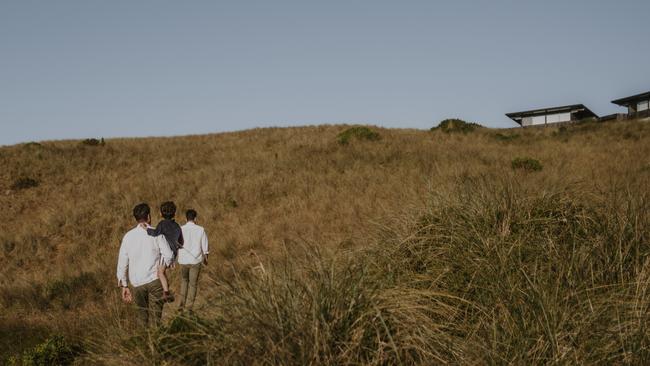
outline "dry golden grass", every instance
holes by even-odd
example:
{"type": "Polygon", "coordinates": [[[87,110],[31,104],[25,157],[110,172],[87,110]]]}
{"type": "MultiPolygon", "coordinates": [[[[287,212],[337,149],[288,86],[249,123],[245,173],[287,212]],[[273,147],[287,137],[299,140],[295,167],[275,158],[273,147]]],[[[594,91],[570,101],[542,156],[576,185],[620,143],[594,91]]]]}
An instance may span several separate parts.
{"type": "MultiPolygon", "coordinates": [[[[346,126],[259,129],[242,132],[188,137],[107,140],[105,146],[87,146],[76,140],[17,145],[0,149],[0,223],[0,241],[5,259],[0,269],[0,302],[5,309],[1,315],[0,360],[57,333],[85,344],[92,354],[87,360],[112,364],[154,362],[148,346],[110,349],[102,340],[114,340],[134,330],[122,320],[132,317],[132,309],[119,303],[114,278],[117,252],[122,235],[134,225],[130,212],[135,204],[145,201],[155,207],[164,200],[174,200],[181,210],[195,208],[210,237],[213,257],[200,286],[199,316],[222,320],[223,329],[253,329],[263,323],[250,320],[276,302],[288,313],[282,316],[310,328],[295,327],[292,334],[274,334],[270,328],[268,337],[253,353],[236,347],[251,340],[252,334],[220,334],[206,325],[206,343],[195,349],[215,348],[214,359],[237,363],[398,363],[424,362],[423,355],[433,362],[576,362],[590,360],[588,351],[559,340],[548,343],[542,338],[513,347],[517,327],[541,330],[527,335],[554,334],[548,325],[515,324],[516,315],[508,314],[508,304],[487,302],[498,307],[478,311],[500,313],[503,317],[481,317],[461,304],[480,304],[486,297],[475,298],[455,288],[465,280],[447,276],[440,261],[430,265],[436,271],[393,273],[408,278],[409,285],[388,286],[385,277],[357,278],[358,273],[345,270],[361,262],[364,269],[382,268],[382,273],[395,271],[385,253],[404,259],[392,251],[420,237],[414,229],[424,217],[483,217],[480,202],[496,212],[508,212],[509,203],[500,193],[530,210],[529,202],[564,202],[595,207],[610,205],[612,210],[622,210],[616,200],[640,204],[627,208],[637,214],[647,211],[650,170],[650,125],[647,121],[503,131],[480,129],[466,135],[414,130],[377,129],[381,139],[338,144],[337,136],[346,126]],[[315,321],[294,314],[305,308],[306,298],[332,303],[332,320],[315,321]],[[383,288],[355,312],[344,311],[356,287],[374,287],[383,288]],[[544,166],[541,172],[527,172],[511,168],[513,158],[536,158],[544,166]],[[491,349],[472,349],[476,337],[491,325],[496,335],[491,349]],[[284,288],[306,285],[304,295],[275,300],[283,291],[266,293],[259,288],[284,288]],[[312,333],[310,351],[270,339],[303,338],[312,333]],[[418,276],[451,281],[443,286],[417,287],[418,276]],[[12,189],[16,180],[26,177],[37,179],[39,186],[25,189],[12,189]],[[377,339],[346,322],[376,327],[377,339]],[[485,324],[486,319],[512,319],[512,324],[485,324]],[[345,332],[345,347],[330,340],[345,332]],[[305,246],[322,254],[302,256],[305,246]],[[479,188],[466,188],[467,182],[483,182],[479,188]],[[335,269],[315,270],[316,264],[335,269]],[[473,197],[463,204],[464,194],[473,197]]],[[[430,222],[437,235],[462,238],[476,228],[459,225],[463,220],[449,221],[446,232],[438,221],[430,222]]],[[[506,216],[498,220],[498,238],[510,235],[516,218],[506,216]]],[[[647,215],[637,217],[638,240],[647,245],[647,215]]],[[[645,295],[630,297],[632,311],[644,311],[645,295]]],[[[638,286],[645,286],[647,269],[631,268],[638,286]]],[[[555,310],[554,327],[566,321],[568,307],[555,310]]],[[[435,258],[462,260],[437,248],[435,258]]],[[[507,252],[475,257],[502,261],[507,252]]],[[[531,272],[531,283],[552,278],[531,272]]],[[[539,302],[554,301],[550,293],[542,293],[539,302]]],[[[401,249],[418,252],[417,244],[401,249]]],[[[554,232],[544,234],[554,243],[554,232]]],[[[431,259],[431,252],[424,253],[423,260],[431,259]]],[[[482,222],[467,221],[480,228],[482,222]]],[[[512,294],[511,301],[524,301],[512,294]]]]}

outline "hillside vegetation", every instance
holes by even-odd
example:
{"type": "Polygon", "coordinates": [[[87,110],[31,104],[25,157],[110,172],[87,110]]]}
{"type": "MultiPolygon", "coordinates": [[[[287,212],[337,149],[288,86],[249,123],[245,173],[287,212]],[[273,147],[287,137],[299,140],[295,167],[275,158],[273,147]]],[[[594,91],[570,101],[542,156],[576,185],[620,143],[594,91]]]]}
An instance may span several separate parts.
{"type": "MultiPolygon", "coordinates": [[[[509,130],[471,129],[459,133],[371,128],[345,133],[349,126],[256,129],[242,132],[170,138],[118,139],[32,143],[0,148],[0,242],[3,258],[0,268],[0,362],[15,354],[14,362],[29,364],[45,345],[71,351],[78,364],[132,365],[373,364],[575,364],[650,363],[650,214],[650,122],[626,122],[509,130]],[[147,333],[134,328],[134,308],[120,303],[114,273],[121,236],[134,225],[131,208],[143,200],[155,207],[164,200],[174,200],[181,210],[195,208],[210,237],[212,257],[200,283],[196,315],[177,316],[173,305],[165,307],[165,326],[147,333]]],[[[172,285],[178,286],[177,271],[172,271],[172,285]]]]}

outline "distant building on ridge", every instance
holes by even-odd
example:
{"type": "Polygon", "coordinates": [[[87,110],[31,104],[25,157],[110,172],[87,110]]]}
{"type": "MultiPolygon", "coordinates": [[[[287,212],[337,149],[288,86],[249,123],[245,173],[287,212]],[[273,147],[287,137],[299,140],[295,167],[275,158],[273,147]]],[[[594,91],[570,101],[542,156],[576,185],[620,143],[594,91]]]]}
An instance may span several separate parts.
{"type": "Polygon", "coordinates": [[[514,121],[523,127],[530,126],[542,126],[552,124],[574,122],[590,118],[598,119],[598,116],[583,104],[578,104],[574,105],[564,106],[559,107],[547,108],[533,110],[520,112],[509,113],[505,114],[514,121]]]}
{"type": "Polygon", "coordinates": [[[650,92],[647,92],[611,101],[615,104],[628,109],[627,118],[645,118],[650,117],[650,92]]]}

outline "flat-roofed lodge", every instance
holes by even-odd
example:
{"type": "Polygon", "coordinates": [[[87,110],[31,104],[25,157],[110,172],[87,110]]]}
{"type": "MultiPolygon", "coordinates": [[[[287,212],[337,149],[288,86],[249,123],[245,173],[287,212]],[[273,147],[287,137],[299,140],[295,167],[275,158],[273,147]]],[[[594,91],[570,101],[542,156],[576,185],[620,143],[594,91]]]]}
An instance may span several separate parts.
{"type": "Polygon", "coordinates": [[[643,118],[650,117],[650,92],[646,92],[640,94],[615,100],[612,103],[628,109],[627,117],[636,118],[643,118]]]}
{"type": "Polygon", "coordinates": [[[520,112],[506,113],[508,117],[523,127],[532,126],[543,126],[552,124],[576,122],[589,119],[601,121],[637,119],[646,119],[650,118],[650,92],[643,93],[615,100],[611,102],[627,109],[627,113],[618,113],[600,117],[584,105],[580,104],[537,109],[520,112]]]}
{"type": "Polygon", "coordinates": [[[579,121],[589,118],[598,118],[598,116],[588,108],[582,104],[539,109],[520,112],[508,113],[507,116],[523,127],[528,126],[535,126],[579,121]]]}

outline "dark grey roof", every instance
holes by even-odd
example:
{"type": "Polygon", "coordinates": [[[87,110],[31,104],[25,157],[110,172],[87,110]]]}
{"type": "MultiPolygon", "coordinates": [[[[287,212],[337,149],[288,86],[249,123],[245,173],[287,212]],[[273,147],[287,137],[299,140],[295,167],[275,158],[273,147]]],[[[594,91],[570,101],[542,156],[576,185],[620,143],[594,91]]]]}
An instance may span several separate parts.
{"type": "Polygon", "coordinates": [[[639,94],[623,98],[612,101],[612,103],[616,104],[620,106],[628,106],[628,105],[637,101],[646,100],[650,99],[650,92],[647,92],[639,94]]]}
{"type": "Polygon", "coordinates": [[[507,113],[506,116],[512,119],[517,123],[521,124],[521,119],[527,117],[539,116],[543,115],[559,113],[577,113],[577,119],[590,118],[590,117],[597,118],[599,117],[583,104],[576,104],[572,105],[538,109],[520,112],[507,113]]]}

